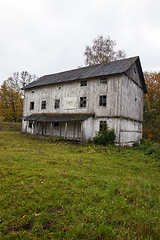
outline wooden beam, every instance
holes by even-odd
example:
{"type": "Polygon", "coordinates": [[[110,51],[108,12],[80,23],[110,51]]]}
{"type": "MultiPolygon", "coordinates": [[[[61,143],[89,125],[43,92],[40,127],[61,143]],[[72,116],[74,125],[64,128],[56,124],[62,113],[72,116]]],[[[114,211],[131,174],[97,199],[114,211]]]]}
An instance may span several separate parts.
{"type": "Polygon", "coordinates": [[[83,140],[83,122],[82,121],[80,122],[81,126],[81,143],[83,140]]]}
{"type": "Polygon", "coordinates": [[[64,139],[66,139],[67,132],[67,128],[68,124],[66,121],[65,126],[64,139]]]}
{"type": "Polygon", "coordinates": [[[73,139],[75,139],[75,135],[76,125],[76,121],[74,121],[74,125],[73,134],[73,139]]]}
{"type": "Polygon", "coordinates": [[[53,130],[52,121],[50,124],[50,132],[52,136],[53,134],[53,130]]]}
{"type": "Polygon", "coordinates": [[[59,125],[60,131],[59,129],[60,133],[60,138],[62,134],[62,122],[60,122],[59,125]]]}

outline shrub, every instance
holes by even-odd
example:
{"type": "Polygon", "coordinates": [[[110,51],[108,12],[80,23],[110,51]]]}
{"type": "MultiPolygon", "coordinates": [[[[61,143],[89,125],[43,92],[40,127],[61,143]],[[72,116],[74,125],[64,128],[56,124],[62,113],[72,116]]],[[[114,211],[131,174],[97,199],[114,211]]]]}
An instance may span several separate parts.
{"type": "Polygon", "coordinates": [[[139,141],[135,141],[133,144],[133,147],[137,147],[141,144],[140,143],[139,141]]]}
{"type": "Polygon", "coordinates": [[[64,137],[56,136],[55,139],[56,142],[63,142],[64,141],[64,137]]]}
{"type": "Polygon", "coordinates": [[[158,161],[160,160],[160,147],[158,146],[153,145],[148,149],[147,154],[150,155],[158,161]]]}
{"type": "Polygon", "coordinates": [[[135,149],[144,150],[146,155],[150,155],[153,158],[158,161],[160,160],[160,145],[155,143],[150,139],[145,139],[143,138],[140,143],[139,146],[137,142],[135,142],[133,146],[137,148],[135,149]]]}
{"type": "Polygon", "coordinates": [[[101,128],[97,134],[93,139],[94,143],[97,144],[103,145],[114,144],[115,139],[116,137],[116,133],[115,135],[114,129],[109,129],[107,125],[105,123],[102,128],[101,128]]]}

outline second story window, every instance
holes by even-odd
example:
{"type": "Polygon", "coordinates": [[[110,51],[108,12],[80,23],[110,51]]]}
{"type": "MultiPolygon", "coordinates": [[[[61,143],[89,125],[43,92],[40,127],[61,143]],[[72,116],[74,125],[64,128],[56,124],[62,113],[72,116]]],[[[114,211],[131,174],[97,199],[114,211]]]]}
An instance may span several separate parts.
{"type": "Polygon", "coordinates": [[[60,108],[60,99],[55,99],[55,109],[60,108]]]}
{"type": "Polygon", "coordinates": [[[34,108],[34,102],[30,102],[30,110],[33,110],[34,108]]]}
{"type": "Polygon", "coordinates": [[[105,84],[107,83],[107,78],[101,78],[100,81],[100,83],[105,84]]]}
{"type": "Polygon", "coordinates": [[[106,95],[100,95],[99,102],[99,106],[106,106],[106,95]]]}
{"type": "Polygon", "coordinates": [[[80,107],[86,107],[86,97],[80,97],[80,107]]]}
{"type": "Polygon", "coordinates": [[[46,101],[42,101],[41,105],[41,109],[46,109],[46,101]]]}
{"type": "Polygon", "coordinates": [[[87,81],[85,80],[83,81],[81,81],[81,86],[87,86],[87,81]]]}

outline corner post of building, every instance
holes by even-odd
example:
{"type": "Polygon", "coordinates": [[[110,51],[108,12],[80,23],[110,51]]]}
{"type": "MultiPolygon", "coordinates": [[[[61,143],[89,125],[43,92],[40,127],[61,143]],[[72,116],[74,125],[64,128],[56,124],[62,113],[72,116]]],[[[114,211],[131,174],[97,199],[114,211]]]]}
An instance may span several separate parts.
{"type": "Polygon", "coordinates": [[[119,143],[118,152],[122,151],[121,150],[121,134],[122,130],[121,129],[121,117],[120,117],[119,130],[119,143]]]}

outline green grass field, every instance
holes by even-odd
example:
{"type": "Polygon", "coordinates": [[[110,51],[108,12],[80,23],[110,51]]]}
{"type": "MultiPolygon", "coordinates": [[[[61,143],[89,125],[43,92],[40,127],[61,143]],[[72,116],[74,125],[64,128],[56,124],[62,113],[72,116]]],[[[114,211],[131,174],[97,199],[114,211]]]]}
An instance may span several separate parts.
{"type": "Polygon", "coordinates": [[[88,145],[77,145],[72,143],[58,142],[53,142],[51,138],[34,137],[20,134],[19,127],[1,124],[0,125],[0,239],[92,239],[154,239],[160,239],[160,161],[158,156],[136,148],[122,148],[120,153],[117,147],[108,147],[96,146],[92,144],[88,145]]]}

